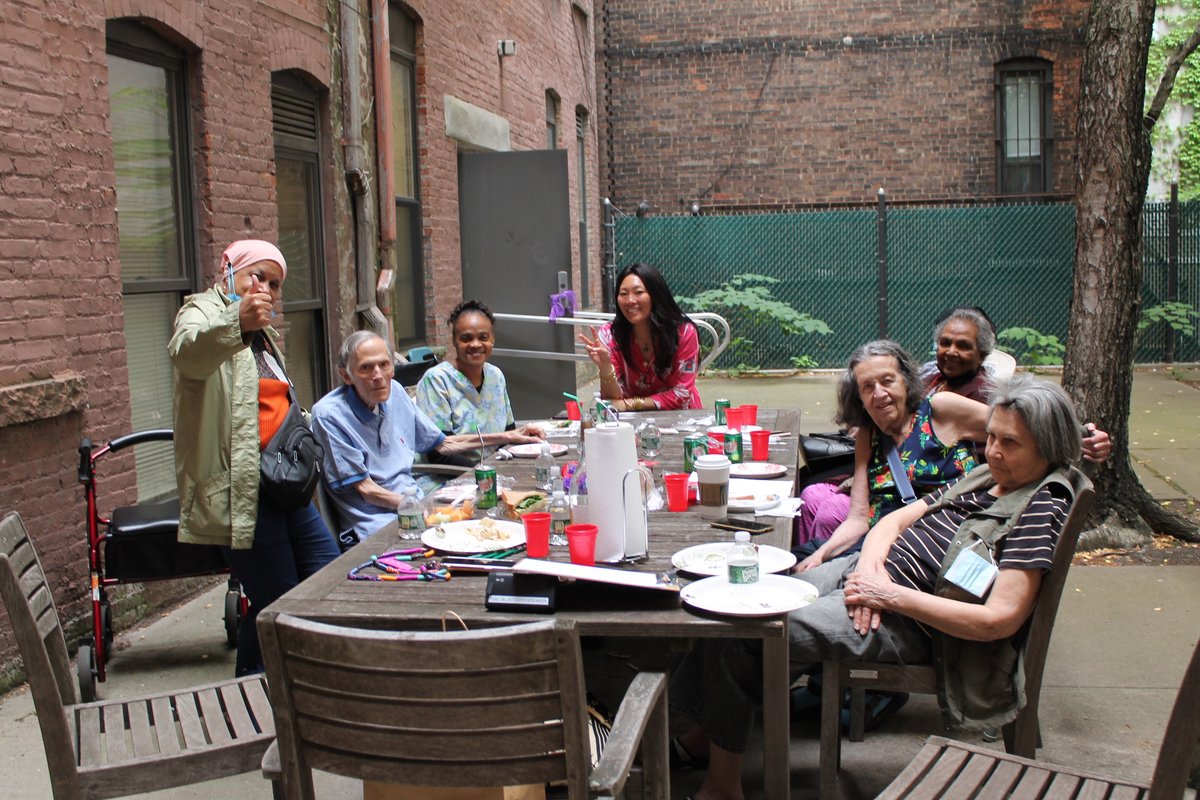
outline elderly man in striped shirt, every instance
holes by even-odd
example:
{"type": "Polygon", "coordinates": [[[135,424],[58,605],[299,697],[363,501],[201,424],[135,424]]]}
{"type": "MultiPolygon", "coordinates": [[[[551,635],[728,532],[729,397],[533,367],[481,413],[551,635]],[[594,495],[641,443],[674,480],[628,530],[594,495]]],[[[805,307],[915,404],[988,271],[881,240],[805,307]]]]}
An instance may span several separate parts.
{"type": "MultiPolygon", "coordinates": [[[[942,706],[951,722],[973,728],[1000,726],[1015,717],[1024,695],[1014,685],[1020,678],[1016,636],[1030,614],[1073,499],[1067,468],[1080,457],[1080,428],[1070,400],[1058,385],[1020,374],[994,388],[987,430],[987,465],[977,468],[957,483],[891,513],[870,531],[860,554],[838,558],[802,574],[822,592],[816,602],[789,615],[791,658],[795,675],[814,668],[827,658],[929,664],[937,648],[939,667],[956,671],[964,680],[943,681],[942,706]]],[[[675,766],[709,766],[696,799],[740,800],[743,751],[761,694],[761,654],[753,646],[726,639],[698,643],[676,672],[671,685],[672,707],[696,724],[672,743],[675,766]]]]}

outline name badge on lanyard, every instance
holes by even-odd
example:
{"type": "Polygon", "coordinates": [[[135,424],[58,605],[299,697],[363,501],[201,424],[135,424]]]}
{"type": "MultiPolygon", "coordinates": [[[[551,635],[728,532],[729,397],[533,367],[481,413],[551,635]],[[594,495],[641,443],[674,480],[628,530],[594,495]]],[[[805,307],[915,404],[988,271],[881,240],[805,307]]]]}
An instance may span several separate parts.
{"type": "Polygon", "coordinates": [[[946,580],[977,598],[983,599],[991,587],[999,571],[984,543],[978,541],[961,551],[944,576],[946,580]]]}

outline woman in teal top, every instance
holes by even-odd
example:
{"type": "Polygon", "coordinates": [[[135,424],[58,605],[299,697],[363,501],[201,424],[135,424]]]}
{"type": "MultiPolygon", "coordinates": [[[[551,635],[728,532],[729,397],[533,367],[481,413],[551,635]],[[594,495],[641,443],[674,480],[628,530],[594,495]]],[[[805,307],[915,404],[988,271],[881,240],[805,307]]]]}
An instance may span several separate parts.
{"type": "MultiPolygon", "coordinates": [[[[446,435],[478,433],[484,447],[543,441],[544,433],[536,424],[516,427],[503,372],[488,362],[494,346],[494,316],[487,306],[477,300],[466,300],[454,308],[448,319],[452,334],[452,356],[425,373],[417,387],[416,404],[446,435]]],[[[454,457],[463,467],[478,463],[486,453],[475,452],[454,457]]]]}

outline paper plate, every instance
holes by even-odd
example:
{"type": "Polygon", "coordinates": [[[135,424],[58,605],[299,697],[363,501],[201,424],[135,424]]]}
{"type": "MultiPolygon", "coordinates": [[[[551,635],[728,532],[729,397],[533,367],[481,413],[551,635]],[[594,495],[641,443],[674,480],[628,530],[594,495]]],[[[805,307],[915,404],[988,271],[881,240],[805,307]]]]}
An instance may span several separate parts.
{"type": "Polygon", "coordinates": [[[533,423],[542,428],[544,433],[547,438],[556,438],[577,437],[579,433],[580,421],[560,420],[546,420],[533,423]]]}
{"type": "Polygon", "coordinates": [[[778,494],[769,494],[760,496],[754,495],[739,496],[735,497],[731,494],[728,500],[728,510],[732,512],[745,512],[766,510],[779,504],[782,497],[778,494]]]}
{"type": "MultiPolygon", "coordinates": [[[[527,443],[523,444],[511,445],[504,448],[516,458],[537,458],[541,452],[542,444],[538,443],[527,443]]],[[[550,442],[548,444],[552,456],[559,456],[565,454],[568,449],[567,445],[550,442]]]]}
{"type": "MultiPolygon", "coordinates": [[[[726,575],[726,555],[731,545],[727,542],[716,542],[691,546],[675,553],[672,558],[672,564],[678,569],[693,574],[709,576],[726,575]]],[[[782,572],[794,566],[797,560],[795,555],[787,550],[767,545],[759,545],[760,574],[766,574],[782,572]]]]}
{"type": "Polygon", "coordinates": [[[767,479],[785,476],[788,469],[782,465],[768,462],[746,461],[745,462],[731,465],[730,472],[730,477],[757,479],[767,479]]]}
{"type": "Polygon", "coordinates": [[[816,587],[806,581],[782,575],[767,574],[761,576],[757,583],[746,585],[733,585],[723,576],[708,577],[685,586],[681,592],[682,599],[691,606],[712,613],[746,617],[775,616],[799,609],[811,603],[819,595],[816,587]]]}
{"type": "Polygon", "coordinates": [[[511,548],[524,543],[525,539],[524,529],[521,523],[503,520],[489,519],[480,520],[465,520],[447,523],[427,529],[421,536],[421,540],[425,545],[441,552],[457,554],[475,554],[511,548]]]}

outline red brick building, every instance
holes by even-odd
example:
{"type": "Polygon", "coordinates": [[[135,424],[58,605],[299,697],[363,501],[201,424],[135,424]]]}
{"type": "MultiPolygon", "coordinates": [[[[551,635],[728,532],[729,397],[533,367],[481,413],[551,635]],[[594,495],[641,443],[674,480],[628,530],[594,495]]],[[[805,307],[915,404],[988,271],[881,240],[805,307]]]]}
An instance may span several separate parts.
{"type": "MultiPolygon", "coordinates": [[[[462,151],[567,149],[575,277],[582,243],[599,264],[599,233],[596,197],[597,154],[593,14],[590,0],[494,4],[442,0],[318,2],[314,0],[0,0],[0,269],[0,512],[20,511],[39,549],[71,638],[82,635],[89,619],[83,500],[75,475],[80,438],[104,442],[132,430],[171,426],[171,370],[164,351],[174,312],[185,295],[213,284],[221,251],[229,241],[254,236],[278,241],[290,263],[282,316],[290,369],[306,405],[336,382],[331,359],[343,335],[360,326],[392,331],[400,346],[439,341],[446,312],[461,299],[457,166],[462,151]]],[[[169,493],[174,483],[170,452],[117,457],[108,467],[103,508],[169,493]]],[[[122,587],[117,613],[143,598],[155,603],[179,590],[170,583],[145,592],[122,587]]],[[[0,678],[16,669],[12,638],[0,635],[0,678]]]]}
{"type": "Polygon", "coordinates": [[[895,200],[929,200],[1071,192],[1078,75],[1088,0],[906,3],[880,0],[858,3],[818,0],[803,2],[676,3],[665,0],[599,0],[600,90],[606,107],[601,185],[617,206],[629,213],[643,200],[659,213],[678,213],[697,203],[706,208],[870,203],[882,185],[895,200]]]}

